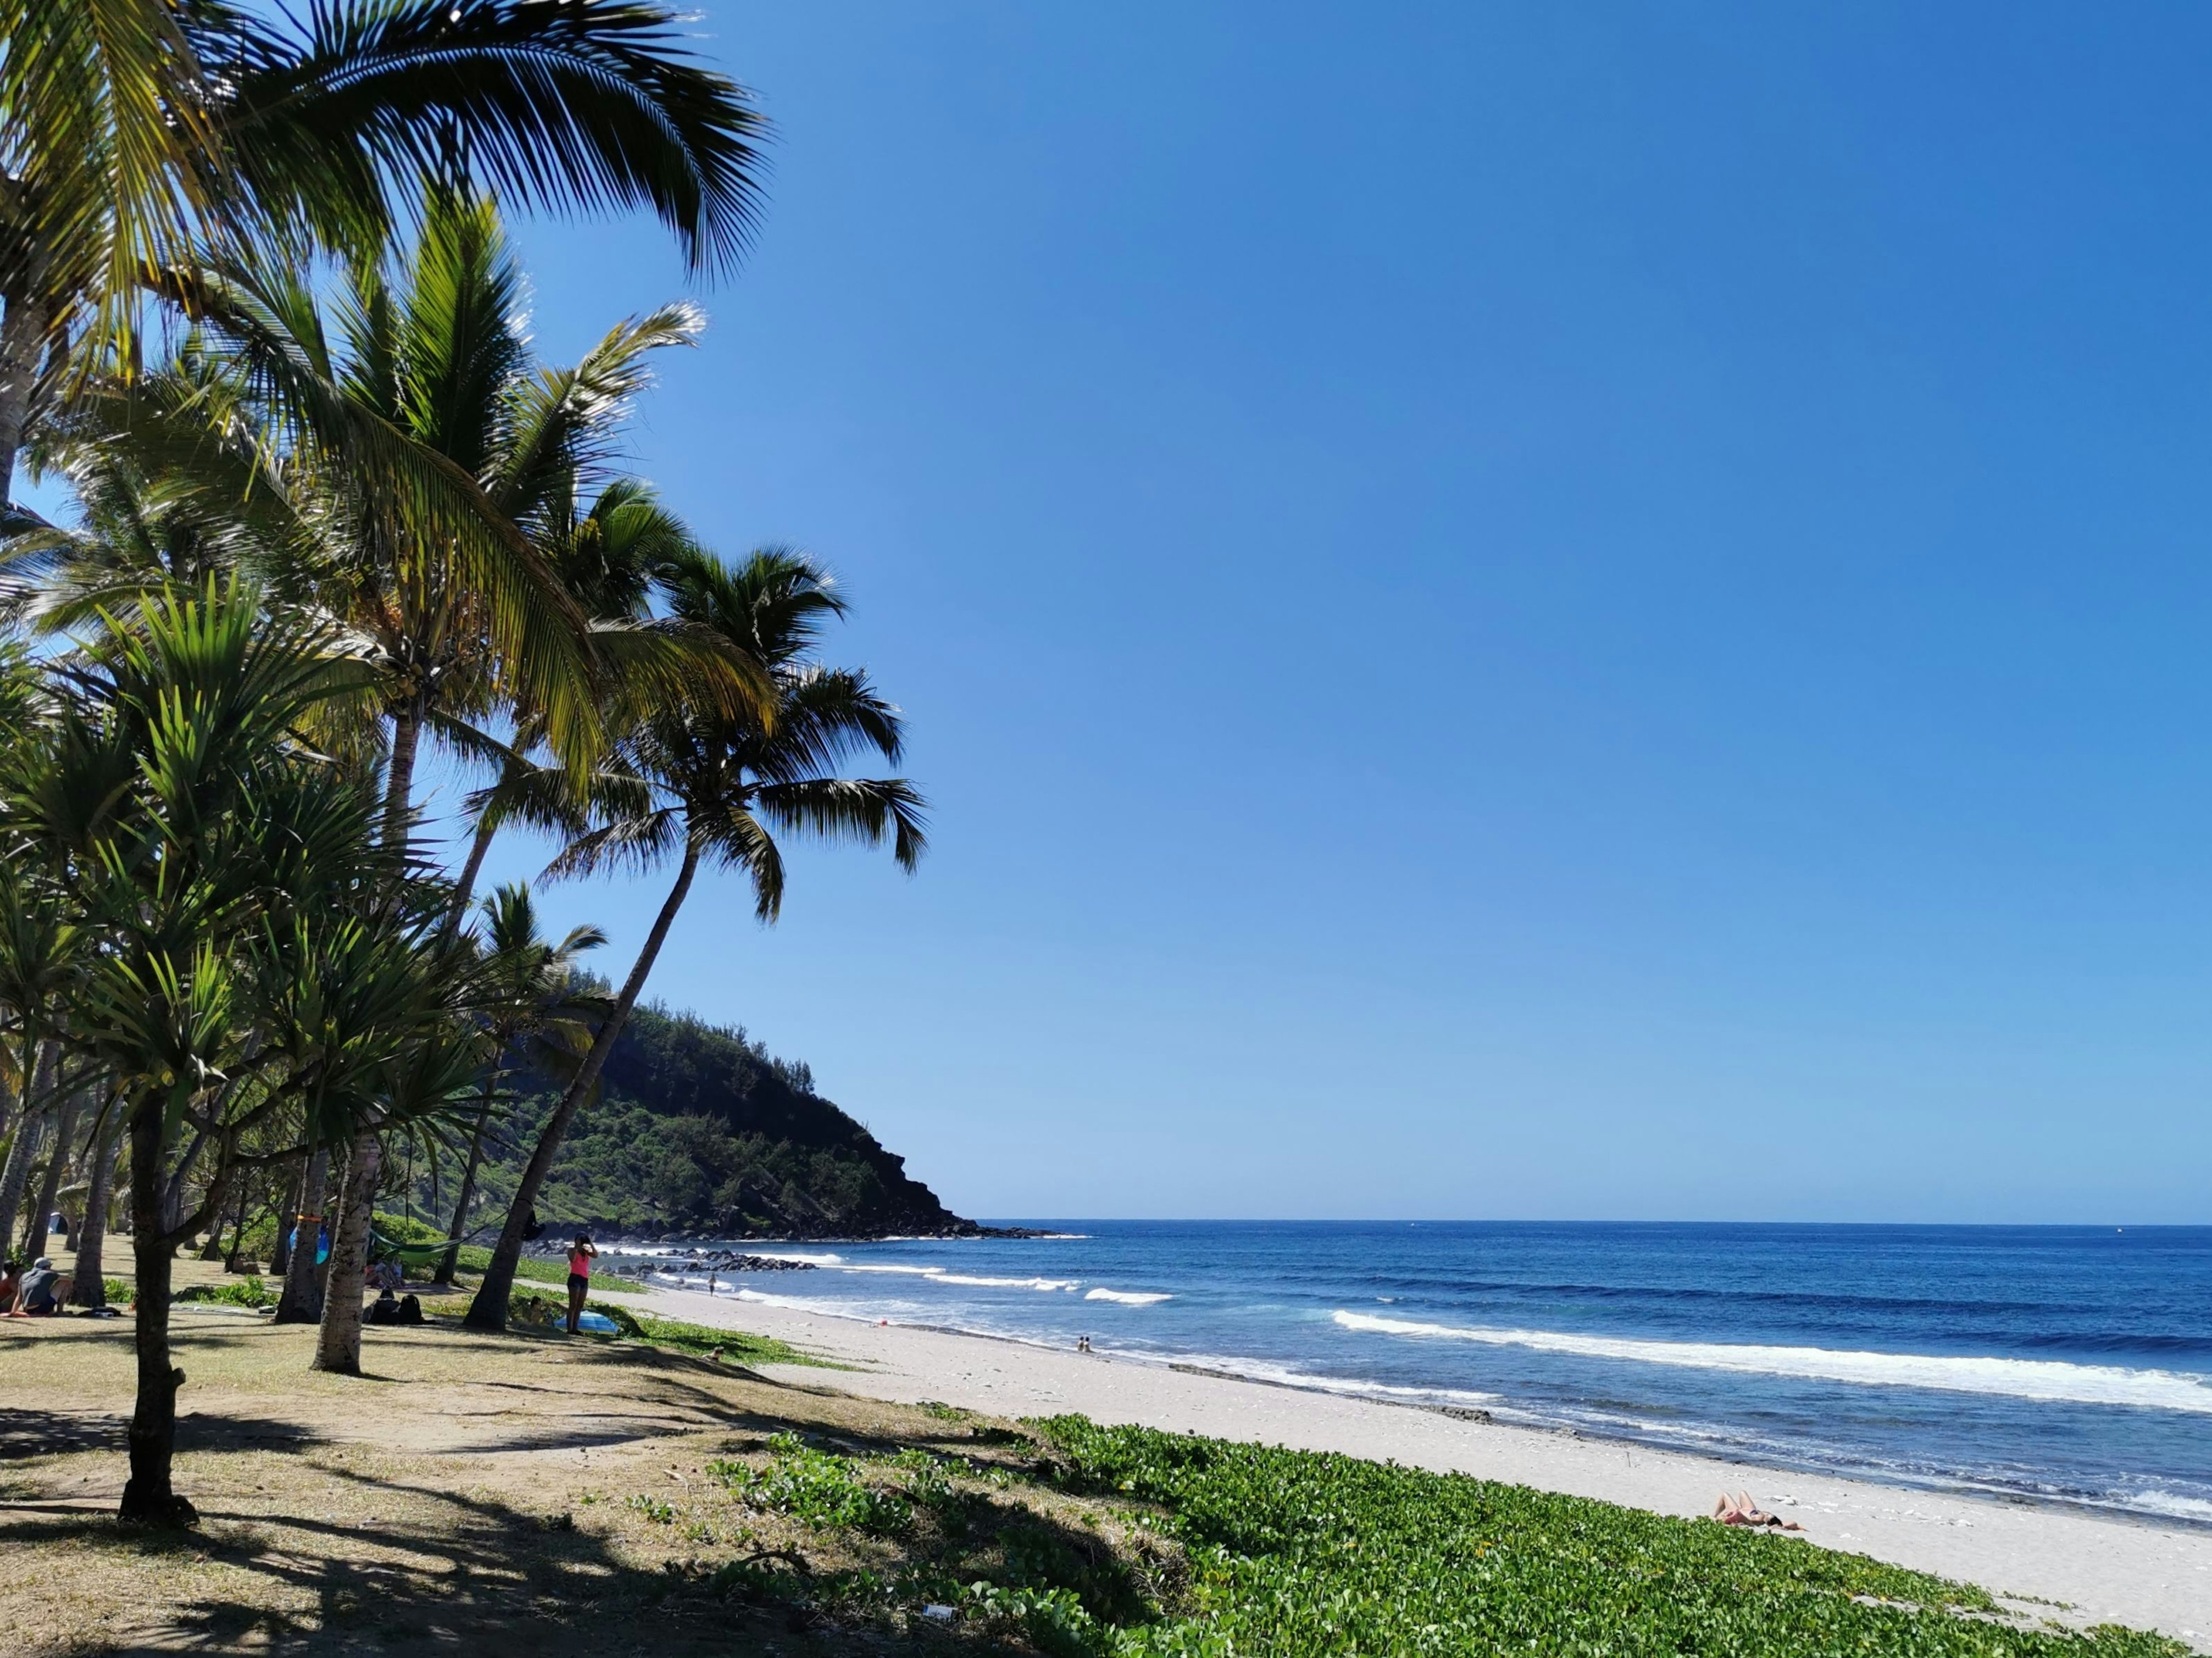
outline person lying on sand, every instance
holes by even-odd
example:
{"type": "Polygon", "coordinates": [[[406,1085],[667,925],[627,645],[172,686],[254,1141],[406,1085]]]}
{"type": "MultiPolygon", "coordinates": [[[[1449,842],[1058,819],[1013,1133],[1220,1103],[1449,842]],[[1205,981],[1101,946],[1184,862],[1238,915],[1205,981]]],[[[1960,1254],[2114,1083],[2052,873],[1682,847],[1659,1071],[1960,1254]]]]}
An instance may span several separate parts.
{"type": "Polygon", "coordinates": [[[1789,1531],[1801,1531],[1804,1528],[1796,1522],[1784,1520],[1776,1515],[1759,1509],[1747,1491],[1732,1495],[1723,1492],[1717,1499],[1711,1516],[1723,1525],[1778,1528],[1789,1531]]]}

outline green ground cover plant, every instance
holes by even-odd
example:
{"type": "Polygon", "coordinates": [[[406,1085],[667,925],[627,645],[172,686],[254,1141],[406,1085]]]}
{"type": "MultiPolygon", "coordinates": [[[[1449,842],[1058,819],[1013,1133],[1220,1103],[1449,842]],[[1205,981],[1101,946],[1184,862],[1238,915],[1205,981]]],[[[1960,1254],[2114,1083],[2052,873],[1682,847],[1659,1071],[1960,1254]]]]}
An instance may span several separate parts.
{"type": "Polygon", "coordinates": [[[1140,1629],[1097,1631],[1097,1650],[1163,1658],[1229,1658],[1229,1655],[1532,1654],[1557,1655],[1726,1654],[1731,1658],[1800,1658],[1811,1654],[1898,1654],[1917,1658],[2179,1657],[2185,1649],[2154,1635],[2110,1627],[2083,1633],[2006,1621],[1984,1591],[1802,1542],[1475,1479],[1327,1455],[1230,1443],[1060,1417],[1034,1424],[1054,1455],[1043,1476],[1063,1491],[1145,1503],[1186,1551],[1192,1575],[1184,1615],[1140,1629]]]}
{"type": "Polygon", "coordinates": [[[892,1535],[906,1531],[912,1522],[913,1507],[902,1497],[866,1483],[850,1459],[809,1448],[795,1435],[785,1433],[771,1439],[772,1460],[764,1469],[724,1460],[711,1464],[708,1471],[751,1507],[788,1515],[806,1525],[823,1529],[851,1529],[873,1535],[892,1535]]]}
{"type": "MultiPolygon", "coordinates": [[[[636,1312],[593,1297],[586,1301],[586,1310],[603,1314],[617,1327],[618,1336],[585,1334],[579,1339],[611,1341],[620,1339],[703,1356],[719,1354],[723,1363],[746,1367],[770,1364],[830,1368],[824,1361],[776,1339],[735,1330],[720,1329],[636,1312]]],[[[511,1301],[511,1315],[517,1329],[550,1329],[564,1322],[568,1306],[565,1295],[555,1295],[518,1284],[511,1301]]],[[[425,1309],[439,1319],[458,1319],[459,1307],[429,1307],[425,1309]]]]}

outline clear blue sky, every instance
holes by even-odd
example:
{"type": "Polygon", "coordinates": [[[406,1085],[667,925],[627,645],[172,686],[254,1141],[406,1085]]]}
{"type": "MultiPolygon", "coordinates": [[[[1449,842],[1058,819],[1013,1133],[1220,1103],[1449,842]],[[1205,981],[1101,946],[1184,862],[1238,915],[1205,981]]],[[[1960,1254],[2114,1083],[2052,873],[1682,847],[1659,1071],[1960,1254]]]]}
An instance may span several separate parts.
{"type": "MultiPolygon", "coordinates": [[[[783,925],[763,932],[727,881],[693,898],[653,988],[812,1062],[817,1078],[960,1210],[980,1214],[2212,1221],[2212,12],[2187,6],[1210,6],[709,4],[702,27],[780,124],[773,201],[757,255],[640,422],[641,468],[723,549],[784,539],[830,559],[859,606],[838,652],[870,666],[908,712],[937,845],[918,879],[856,851],[800,858],[783,925]]],[[[530,228],[544,345],[567,356],[616,318],[679,289],[675,258],[647,226],[530,228]]],[[[560,917],[605,921],[624,962],[660,888],[558,888],[560,917]]],[[[513,843],[498,873],[534,871],[543,853],[513,843]]]]}

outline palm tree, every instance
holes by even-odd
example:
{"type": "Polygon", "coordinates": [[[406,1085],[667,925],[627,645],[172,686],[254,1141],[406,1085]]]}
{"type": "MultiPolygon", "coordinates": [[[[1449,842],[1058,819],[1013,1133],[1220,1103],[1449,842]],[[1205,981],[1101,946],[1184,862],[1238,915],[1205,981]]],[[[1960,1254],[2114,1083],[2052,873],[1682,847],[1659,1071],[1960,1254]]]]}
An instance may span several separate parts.
{"type": "Polygon", "coordinates": [[[480,994],[470,960],[461,953],[424,947],[439,923],[443,906],[430,907],[396,926],[390,909],[380,905],[349,922],[337,957],[323,956],[321,978],[349,1004],[342,1028],[347,1055],[337,1090],[323,1098],[325,1109],[339,1106],[352,1121],[347,1171],[332,1234],[330,1272],[312,1369],[346,1375],[360,1375],[363,1282],[368,1241],[386,1136],[449,1119],[484,1060],[480,994]]]}
{"type": "Polygon", "coordinates": [[[298,23],[286,12],[216,0],[0,0],[0,508],[8,502],[15,457],[41,402],[50,401],[71,345],[88,338],[130,361],[135,294],[146,272],[181,261],[205,242],[272,241],[300,256],[313,244],[357,252],[380,245],[395,216],[393,195],[426,177],[476,181],[516,203],[559,210],[647,208],[676,234],[690,268],[704,275],[733,268],[758,216],[763,122],[744,90],[684,50],[676,15],[653,0],[549,4],[541,0],[325,0],[298,23]]]}
{"type": "Polygon", "coordinates": [[[765,665],[776,691],[771,720],[696,697],[669,701],[640,719],[618,744],[611,773],[622,786],[598,790],[607,820],[574,841],[554,864],[555,873],[583,873],[615,865],[647,869],[673,855],[678,873],[607,1017],[546,1124],[523,1173],[495,1251],[465,1322],[475,1329],[503,1329],[515,1270],[533,1206],[571,1121],[595,1084],[704,861],[744,872],[752,884],[757,919],[769,924],[781,914],[785,871],[774,832],[786,830],[878,844],[889,838],[898,864],[911,872],[925,849],[923,801],[905,779],[854,780],[838,775],[842,761],[857,750],[872,750],[896,763],[902,747],[900,716],[859,671],[822,668],[809,658],[823,623],[846,609],[826,573],[804,556],[773,550],[757,553],[734,570],[696,551],[677,560],[665,579],[672,613],[684,623],[714,630],[765,665]]]}
{"type": "Polygon", "coordinates": [[[486,1135],[512,1061],[556,1078],[571,1073],[590,1046],[590,1016],[605,1012],[604,999],[591,994],[576,982],[578,960],[584,952],[604,946],[605,936],[597,926],[578,926],[556,943],[543,938],[532,896],[526,883],[503,884],[483,902],[483,954],[478,975],[485,988],[485,1046],[490,1054],[471,1127],[458,1202],[448,1233],[449,1244],[436,1269],[434,1282],[451,1284],[471,1206],[486,1135]]]}
{"type": "Polygon", "coordinates": [[[623,427],[659,349],[695,339],[701,318],[690,305],[669,305],[616,326],[574,367],[543,367],[533,358],[520,313],[524,284],[489,203],[437,191],[412,249],[382,265],[358,267],[328,305],[293,270],[242,256],[216,259],[171,284],[204,325],[162,371],[95,386],[33,451],[33,464],[67,475],[87,511],[82,531],[34,526],[0,547],[0,567],[44,586],[33,608],[50,629],[80,624],[210,569],[240,570],[282,601],[325,614],[378,673],[389,745],[364,731],[340,746],[388,746],[385,837],[395,849],[404,842],[415,762],[426,732],[469,751],[497,747],[481,724],[500,712],[573,763],[596,742],[599,708],[624,683],[647,693],[683,674],[714,673],[731,697],[765,694],[757,669],[681,624],[597,606],[633,600],[575,548],[650,546],[661,516],[641,489],[607,477],[623,427]],[[580,513],[580,496],[605,484],[599,503],[580,513]]]}
{"type": "Polygon", "coordinates": [[[395,847],[405,838],[416,757],[426,733],[471,745],[486,717],[504,710],[538,731],[568,764],[588,757],[611,689],[625,683],[645,693],[705,672],[732,699],[767,695],[759,671],[734,651],[709,652],[696,632],[589,609],[598,593],[566,584],[554,554],[575,534],[578,494],[607,483],[621,432],[658,351],[696,341],[703,318],[690,304],[672,303],[615,326],[573,367],[546,367],[533,359],[520,311],[526,286],[489,201],[433,191],[420,237],[403,258],[355,270],[336,305],[323,307],[296,271],[249,259],[218,260],[179,280],[172,291],[204,323],[208,350],[223,359],[276,448],[261,469],[286,485],[295,530],[260,537],[276,550],[274,584],[332,616],[378,671],[390,732],[385,838],[395,847]]]}

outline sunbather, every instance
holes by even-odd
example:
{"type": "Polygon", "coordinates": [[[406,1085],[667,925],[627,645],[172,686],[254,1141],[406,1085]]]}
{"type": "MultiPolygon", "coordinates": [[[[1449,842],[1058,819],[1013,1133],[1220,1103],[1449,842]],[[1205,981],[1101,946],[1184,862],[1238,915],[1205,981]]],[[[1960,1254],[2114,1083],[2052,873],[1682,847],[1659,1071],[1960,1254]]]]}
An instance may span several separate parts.
{"type": "Polygon", "coordinates": [[[1804,1528],[1796,1522],[1784,1520],[1779,1516],[1759,1509],[1747,1491],[1732,1495],[1723,1491],[1717,1499],[1711,1517],[1725,1525],[1773,1528],[1799,1532],[1804,1528]]]}

